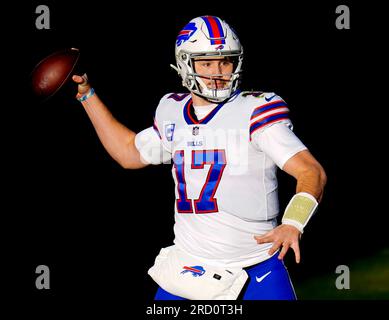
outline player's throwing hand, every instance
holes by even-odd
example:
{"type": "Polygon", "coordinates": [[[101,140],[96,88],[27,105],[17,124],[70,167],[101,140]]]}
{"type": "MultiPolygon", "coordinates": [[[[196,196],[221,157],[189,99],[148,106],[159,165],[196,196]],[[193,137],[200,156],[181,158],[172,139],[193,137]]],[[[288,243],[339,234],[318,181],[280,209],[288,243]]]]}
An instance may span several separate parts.
{"type": "Polygon", "coordinates": [[[87,74],[85,73],[81,76],[77,75],[73,75],[72,78],[73,81],[78,84],[78,91],[77,98],[86,94],[91,88],[90,83],[89,85],[87,74]]]}

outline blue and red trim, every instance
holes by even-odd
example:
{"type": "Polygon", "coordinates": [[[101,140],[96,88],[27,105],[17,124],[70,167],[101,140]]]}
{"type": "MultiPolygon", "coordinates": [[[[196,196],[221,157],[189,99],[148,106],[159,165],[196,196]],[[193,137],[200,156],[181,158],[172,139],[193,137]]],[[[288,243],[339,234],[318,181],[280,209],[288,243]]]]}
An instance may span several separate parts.
{"type": "Polygon", "coordinates": [[[188,124],[198,124],[198,120],[193,117],[190,111],[193,107],[193,103],[192,98],[188,98],[190,99],[185,103],[183,110],[183,113],[185,120],[187,123],[188,124]]]}
{"type": "Polygon", "coordinates": [[[216,114],[223,106],[226,102],[223,102],[218,105],[206,116],[203,119],[199,120],[192,116],[191,112],[191,108],[193,108],[193,102],[191,97],[185,104],[183,109],[183,113],[186,123],[190,125],[193,124],[207,124],[216,114]]]}
{"type": "Polygon", "coordinates": [[[286,107],[287,109],[287,105],[283,100],[280,100],[276,101],[262,105],[261,106],[256,108],[253,112],[250,119],[251,120],[263,113],[270,110],[275,110],[277,109],[286,107]]]}
{"type": "Polygon", "coordinates": [[[281,113],[276,113],[257,121],[251,124],[250,129],[250,141],[251,139],[251,135],[257,130],[265,126],[275,122],[287,119],[289,119],[288,113],[286,112],[279,112],[281,113]]]}

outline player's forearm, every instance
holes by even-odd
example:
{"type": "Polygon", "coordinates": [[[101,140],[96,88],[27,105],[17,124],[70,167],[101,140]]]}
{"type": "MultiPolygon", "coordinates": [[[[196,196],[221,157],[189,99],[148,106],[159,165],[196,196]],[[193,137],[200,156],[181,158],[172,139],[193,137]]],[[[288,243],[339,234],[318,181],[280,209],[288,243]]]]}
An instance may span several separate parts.
{"type": "Polygon", "coordinates": [[[324,169],[318,164],[313,164],[315,165],[310,166],[298,174],[297,179],[296,193],[305,192],[310,194],[317,199],[318,202],[320,202],[322,198],[325,186],[327,179],[324,169]]]}
{"type": "Polygon", "coordinates": [[[135,146],[135,137],[136,133],[132,131],[116,120],[112,114],[95,93],[94,95],[82,102],[82,104],[88,115],[92,123],[101,142],[106,150],[114,160],[116,160],[119,164],[125,168],[136,169],[146,166],[140,161],[140,155],[135,146]]]}
{"type": "Polygon", "coordinates": [[[304,192],[309,194],[315,198],[319,203],[323,195],[324,186],[325,186],[327,178],[324,170],[320,163],[318,162],[308,150],[304,150],[299,152],[289,159],[284,165],[283,170],[292,176],[297,180],[296,193],[304,192]]]}

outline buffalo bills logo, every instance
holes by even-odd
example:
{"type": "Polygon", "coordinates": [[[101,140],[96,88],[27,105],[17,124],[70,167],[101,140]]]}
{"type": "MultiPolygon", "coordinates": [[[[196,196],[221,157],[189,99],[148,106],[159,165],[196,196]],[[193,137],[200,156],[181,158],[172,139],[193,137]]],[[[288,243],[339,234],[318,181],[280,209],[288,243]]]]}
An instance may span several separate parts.
{"type": "Polygon", "coordinates": [[[184,266],[183,269],[184,269],[181,273],[181,274],[185,274],[189,272],[191,273],[193,277],[197,277],[202,276],[205,272],[204,268],[201,266],[194,266],[190,267],[188,266],[184,266]]]}
{"type": "Polygon", "coordinates": [[[184,42],[188,40],[195,32],[197,29],[197,28],[194,22],[190,22],[192,23],[188,23],[180,32],[177,38],[176,44],[179,46],[184,42]]]}

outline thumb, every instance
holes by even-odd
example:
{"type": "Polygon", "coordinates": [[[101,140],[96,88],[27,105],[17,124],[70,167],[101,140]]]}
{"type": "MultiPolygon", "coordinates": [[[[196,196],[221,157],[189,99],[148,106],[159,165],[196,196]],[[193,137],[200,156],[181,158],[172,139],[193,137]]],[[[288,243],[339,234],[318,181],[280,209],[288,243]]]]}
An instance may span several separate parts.
{"type": "Polygon", "coordinates": [[[84,80],[81,76],[77,75],[73,75],[72,78],[72,80],[78,84],[82,84],[80,83],[84,82],[84,80]]]}
{"type": "Polygon", "coordinates": [[[77,83],[81,83],[82,81],[82,80],[81,76],[75,75],[73,75],[72,78],[73,81],[77,83]]]}
{"type": "Polygon", "coordinates": [[[72,78],[73,81],[78,84],[78,93],[79,95],[83,95],[89,91],[91,87],[88,81],[88,78],[86,73],[81,76],[77,75],[73,75],[72,78]]]}

